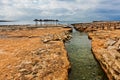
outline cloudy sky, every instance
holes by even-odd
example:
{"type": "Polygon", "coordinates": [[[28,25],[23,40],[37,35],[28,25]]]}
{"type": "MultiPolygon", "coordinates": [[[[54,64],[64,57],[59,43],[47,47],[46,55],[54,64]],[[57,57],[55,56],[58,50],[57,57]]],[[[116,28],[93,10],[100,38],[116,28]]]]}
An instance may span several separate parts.
{"type": "Polygon", "coordinates": [[[62,21],[72,21],[89,22],[95,20],[120,20],[120,0],[0,0],[0,20],[17,20],[18,22],[23,21],[21,22],[30,23],[34,21],[32,20],[36,18],[39,19],[58,19],[62,21]]]}

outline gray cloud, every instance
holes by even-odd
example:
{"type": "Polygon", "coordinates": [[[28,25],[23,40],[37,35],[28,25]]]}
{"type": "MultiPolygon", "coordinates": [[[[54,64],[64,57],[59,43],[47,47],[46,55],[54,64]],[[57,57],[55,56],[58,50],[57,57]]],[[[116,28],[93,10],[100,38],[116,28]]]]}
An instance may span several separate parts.
{"type": "Polygon", "coordinates": [[[0,6],[1,4],[0,11],[0,19],[10,19],[14,20],[25,21],[32,22],[33,19],[38,18],[50,18],[63,20],[70,21],[79,21],[84,22],[84,21],[101,20],[105,20],[120,19],[116,16],[120,16],[119,14],[120,12],[119,7],[120,9],[120,1],[118,0],[99,0],[18,0],[0,0],[0,6]]]}

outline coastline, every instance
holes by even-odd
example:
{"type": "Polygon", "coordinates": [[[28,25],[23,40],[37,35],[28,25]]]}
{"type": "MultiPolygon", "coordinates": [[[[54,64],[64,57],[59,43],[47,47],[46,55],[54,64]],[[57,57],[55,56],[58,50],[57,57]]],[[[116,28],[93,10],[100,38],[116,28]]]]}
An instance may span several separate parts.
{"type": "Polygon", "coordinates": [[[120,57],[119,50],[120,40],[120,36],[119,23],[117,22],[110,23],[108,22],[103,22],[99,23],[89,23],[89,26],[88,23],[78,24],[74,24],[75,28],[79,31],[87,32],[88,34],[88,38],[92,40],[92,51],[95,57],[100,64],[102,68],[105,72],[109,80],[119,80],[120,78],[119,74],[120,70],[120,62],[119,64],[120,57]],[[110,26],[110,24],[113,24],[113,23],[115,24],[110,26]],[[98,24],[99,26],[97,29],[98,24]],[[82,24],[82,26],[80,25],[82,24]],[[87,28],[86,26],[87,24],[87,28]],[[103,25],[104,24],[106,25],[103,25]]]}
{"type": "Polygon", "coordinates": [[[119,43],[120,39],[119,41],[120,36],[118,35],[120,35],[119,30],[115,30],[113,31],[98,31],[93,33],[89,33],[89,37],[91,37],[92,41],[92,49],[93,53],[103,69],[107,75],[109,79],[110,80],[118,80],[120,79],[119,74],[120,70],[119,70],[120,68],[119,57],[120,59],[119,48],[120,41],[119,43]]]}
{"type": "Polygon", "coordinates": [[[64,42],[66,40],[70,38],[70,34],[71,28],[53,27],[55,28],[50,27],[52,28],[42,28],[26,29],[28,28],[22,29],[8,30],[4,30],[0,32],[0,54],[0,79],[13,79],[18,80],[16,79],[31,80],[37,79],[42,80],[56,80],[54,79],[61,80],[68,80],[68,70],[70,67],[70,63],[68,59],[67,52],[65,49],[64,42]]]}

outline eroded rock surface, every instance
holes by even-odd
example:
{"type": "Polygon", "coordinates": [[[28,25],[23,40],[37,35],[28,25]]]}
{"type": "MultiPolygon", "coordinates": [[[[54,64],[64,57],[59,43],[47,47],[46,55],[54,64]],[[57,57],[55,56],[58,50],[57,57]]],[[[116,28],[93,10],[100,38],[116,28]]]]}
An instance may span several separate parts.
{"type": "Polygon", "coordinates": [[[94,54],[96,58],[99,62],[106,73],[109,79],[110,80],[120,80],[120,30],[108,31],[104,30],[100,30],[92,33],[89,33],[89,36],[92,40],[92,48],[93,54],[94,54]]]}
{"type": "Polygon", "coordinates": [[[76,29],[83,32],[91,32],[99,30],[111,30],[120,29],[120,22],[118,21],[93,21],[95,22],[87,23],[81,23],[73,24],[71,25],[75,26],[76,29]]]}
{"type": "Polygon", "coordinates": [[[1,31],[0,34],[0,80],[67,80],[68,78],[68,70],[70,67],[70,62],[69,64],[67,53],[65,49],[63,41],[70,38],[69,31],[71,31],[71,29],[69,28],[36,28],[38,29],[33,29],[29,30],[25,29],[26,30],[16,30],[12,31],[12,30],[5,31],[1,31]]]}
{"type": "Polygon", "coordinates": [[[93,53],[103,69],[107,75],[109,79],[110,80],[120,80],[120,29],[119,31],[120,27],[120,22],[118,21],[94,21],[96,22],[88,23],[83,23],[73,24],[77,30],[84,32],[88,32],[89,38],[92,39],[92,49],[93,53]]]}

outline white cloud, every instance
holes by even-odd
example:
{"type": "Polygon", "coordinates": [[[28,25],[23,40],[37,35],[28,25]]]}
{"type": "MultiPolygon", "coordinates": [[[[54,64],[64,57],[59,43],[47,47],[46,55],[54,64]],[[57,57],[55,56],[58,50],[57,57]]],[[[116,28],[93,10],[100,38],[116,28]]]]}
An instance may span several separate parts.
{"type": "MultiPolygon", "coordinates": [[[[21,19],[28,20],[35,18],[46,18],[48,17],[61,19],[68,20],[79,20],[83,21],[86,20],[86,21],[95,19],[109,19],[106,16],[106,14],[101,12],[103,10],[107,11],[108,10],[114,10],[119,11],[119,7],[118,3],[120,3],[120,1],[116,1],[102,0],[0,0],[0,6],[1,4],[0,11],[0,19],[6,19],[23,20],[21,19]],[[110,2],[107,2],[108,1],[110,2]],[[97,11],[99,12],[96,12],[97,11]]],[[[116,14],[118,14],[117,12],[116,14]]],[[[112,15],[114,15],[113,13],[112,15]]]]}

